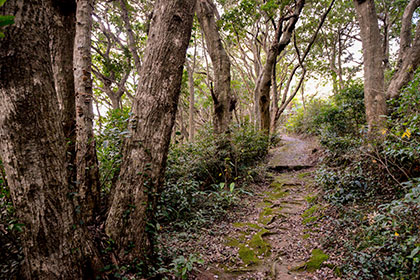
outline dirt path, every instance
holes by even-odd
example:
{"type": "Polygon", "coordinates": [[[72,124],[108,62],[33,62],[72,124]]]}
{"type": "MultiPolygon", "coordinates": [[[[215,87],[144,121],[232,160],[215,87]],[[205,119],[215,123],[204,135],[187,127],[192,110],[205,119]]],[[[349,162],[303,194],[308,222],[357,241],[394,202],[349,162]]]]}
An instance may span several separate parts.
{"type": "Polygon", "coordinates": [[[282,146],[270,152],[268,165],[270,172],[270,183],[259,186],[255,186],[254,195],[241,203],[242,207],[235,215],[233,221],[220,224],[210,230],[213,236],[210,238],[205,235],[200,240],[205,261],[204,268],[195,278],[200,279],[280,279],[284,280],[295,279],[334,279],[329,272],[324,273],[326,278],[318,278],[314,276],[314,271],[320,267],[319,262],[325,261],[328,257],[319,248],[319,244],[310,237],[313,230],[308,230],[307,224],[316,221],[317,213],[321,206],[317,205],[308,209],[309,204],[315,197],[313,182],[313,161],[316,145],[310,141],[304,141],[294,137],[282,136],[282,146]]]}

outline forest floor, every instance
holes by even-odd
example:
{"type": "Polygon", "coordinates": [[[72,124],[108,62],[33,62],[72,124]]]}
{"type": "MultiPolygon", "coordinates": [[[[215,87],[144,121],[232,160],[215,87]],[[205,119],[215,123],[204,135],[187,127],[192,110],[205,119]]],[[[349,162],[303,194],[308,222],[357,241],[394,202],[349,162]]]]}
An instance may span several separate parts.
{"type": "Polygon", "coordinates": [[[320,242],[328,230],[323,229],[329,225],[317,224],[322,215],[324,206],[316,202],[316,198],[319,191],[314,183],[314,175],[319,154],[317,142],[312,139],[303,139],[284,135],[280,145],[270,151],[266,164],[268,170],[265,182],[258,184],[254,184],[247,189],[253,195],[244,195],[236,208],[228,213],[227,218],[220,222],[210,226],[187,240],[181,245],[177,239],[177,246],[185,246],[184,248],[201,256],[204,261],[199,270],[192,275],[195,279],[340,279],[334,275],[337,256],[332,257],[323,252],[320,242]]]}

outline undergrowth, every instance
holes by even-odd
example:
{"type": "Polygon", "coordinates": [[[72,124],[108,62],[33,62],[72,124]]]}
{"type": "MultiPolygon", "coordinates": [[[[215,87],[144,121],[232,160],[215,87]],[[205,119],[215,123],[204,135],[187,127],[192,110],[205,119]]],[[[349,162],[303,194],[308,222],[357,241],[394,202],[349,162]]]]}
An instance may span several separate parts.
{"type": "Polygon", "coordinates": [[[335,221],[333,233],[323,241],[326,246],[341,248],[345,251],[341,269],[337,270],[343,279],[420,279],[420,273],[420,113],[420,71],[417,71],[415,78],[401,93],[401,97],[388,103],[390,113],[387,120],[387,129],[383,129],[378,137],[368,137],[365,129],[363,99],[363,89],[359,84],[354,84],[329,100],[314,101],[287,123],[288,129],[297,132],[307,131],[318,136],[324,148],[323,165],[319,168],[316,181],[323,189],[323,198],[330,206],[327,212],[334,216],[335,221]],[[306,126],[312,126],[309,131],[306,126]]]}
{"type": "MultiPolygon", "coordinates": [[[[211,225],[214,221],[222,219],[226,214],[236,203],[241,193],[248,193],[243,187],[244,183],[258,179],[259,173],[257,162],[265,157],[268,150],[269,140],[265,135],[257,131],[252,125],[247,123],[240,125],[233,125],[228,135],[216,135],[211,127],[204,127],[198,132],[193,142],[181,143],[175,141],[170,145],[165,176],[165,183],[157,205],[157,211],[155,215],[157,223],[155,228],[157,241],[159,239],[156,267],[150,269],[151,273],[163,277],[170,277],[174,276],[184,279],[200,261],[199,256],[192,255],[181,248],[166,248],[161,235],[170,233],[172,239],[184,239],[191,234],[211,225]]],[[[102,192],[105,197],[109,195],[112,186],[117,178],[122,158],[121,154],[122,144],[129,132],[130,116],[128,110],[116,110],[108,112],[98,125],[99,129],[96,137],[101,178],[102,192]]]]}

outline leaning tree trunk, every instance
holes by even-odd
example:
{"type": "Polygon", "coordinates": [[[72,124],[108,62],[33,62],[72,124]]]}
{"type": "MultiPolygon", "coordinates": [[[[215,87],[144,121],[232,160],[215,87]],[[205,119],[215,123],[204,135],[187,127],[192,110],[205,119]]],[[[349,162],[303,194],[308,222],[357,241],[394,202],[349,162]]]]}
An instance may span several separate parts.
{"type": "Polygon", "coordinates": [[[397,70],[390,83],[387,90],[387,98],[394,98],[398,97],[402,88],[408,84],[413,77],[416,70],[420,65],[420,23],[417,23],[414,40],[412,40],[412,20],[414,12],[420,5],[420,0],[411,0],[405,9],[402,20],[401,19],[402,25],[400,39],[400,45],[399,56],[397,66],[397,70]]]}
{"type": "Polygon", "coordinates": [[[381,116],[386,115],[386,101],[384,87],[384,77],[383,54],[381,37],[378,25],[378,21],[374,1],[372,0],[354,0],[354,4],[356,9],[359,25],[361,30],[361,34],[363,50],[364,80],[364,95],[368,128],[370,133],[377,131],[377,129],[384,126],[384,118],[381,116]]]}
{"type": "Polygon", "coordinates": [[[212,96],[214,104],[214,129],[217,134],[228,132],[230,123],[232,118],[232,112],[235,106],[235,101],[231,94],[230,82],[231,78],[230,71],[230,60],[223,46],[215,18],[216,7],[211,0],[198,0],[197,2],[196,13],[201,27],[204,33],[207,47],[213,65],[214,73],[214,80],[215,84],[212,92],[212,96]]]}
{"type": "Polygon", "coordinates": [[[6,28],[6,35],[0,42],[0,149],[14,206],[20,222],[24,224],[22,243],[25,261],[27,279],[94,279],[92,262],[96,259],[93,247],[79,221],[75,217],[71,194],[75,192],[68,183],[68,173],[66,159],[65,138],[59,110],[57,94],[55,90],[49,47],[49,32],[52,28],[49,21],[54,13],[49,1],[32,1],[16,0],[6,2],[3,12],[15,15],[15,24],[6,28]]]}
{"type": "Polygon", "coordinates": [[[155,5],[154,15],[148,39],[144,61],[140,74],[140,81],[133,104],[133,118],[130,123],[130,136],[124,144],[124,156],[119,178],[112,203],[106,223],[106,232],[118,245],[120,258],[128,261],[136,258],[145,261],[146,255],[151,253],[152,243],[149,234],[153,234],[154,214],[158,197],[162,189],[163,178],[171,133],[175,118],[179,98],[184,61],[191,33],[195,0],[158,0],[155,5]]]}
{"type": "Polygon", "coordinates": [[[77,183],[78,191],[77,198],[80,204],[82,216],[85,222],[91,222],[94,214],[97,210],[100,195],[99,184],[99,175],[94,136],[93,131],[93,120],[94,118],[92,100],[91,55],[91,34],[92,22],[93,0],[77,0],[76,25],[76,30],[74,52],[74,76],[76,99],[76,124],[77,128],[76,139],[76,155],[77,183]]]}
{"type": "Polygon", "coordinates": [[[278,23],[274,38],[267,55],[267,59],[263,70],[262,77],[258,86],[257,87],[257,94],[259,103],[261,118],[261,130],[268,135],[270,132],[270,92],[273,68],[275,67],[277,58],[280,54],[290,42],[292,34],[305,2],[304,0],[300,0],[294,9],[293,13],[288,21],[287,26],[283,29],[284,18],[281,18],[278,23]]]}

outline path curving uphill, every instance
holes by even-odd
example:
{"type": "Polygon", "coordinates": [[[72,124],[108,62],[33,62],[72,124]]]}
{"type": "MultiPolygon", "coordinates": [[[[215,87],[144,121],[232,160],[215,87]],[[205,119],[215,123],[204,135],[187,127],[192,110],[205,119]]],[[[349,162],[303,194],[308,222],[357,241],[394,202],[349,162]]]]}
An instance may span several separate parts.
{"type": "Polygon", "coordinates": [[[308,224],[315,224],[322,212],[322,206],[316,204],[311,207],[316,196],[316,192],[313,182],[315,169],[317,146],[314,141],[304,140],[290,136],[283,136],[281,145],[270,151],[268,158],[269,182],[261,186],[255,186],[254,195],[241,204],[242,208],[233,222],[220,225],[221,229],[213,239],[213,245],[208,242],[204,245],[202,254],[205,260],[204,268],[194,278],[199,279],[279,279],[283,280],[302,279],[338,279],[333,275],[332,270],[325,272],[323,278],[317,278],[316,273],[329,258],[320,248],[320,245],[310,237],[313,229],[309,229],[308,224]]]}

